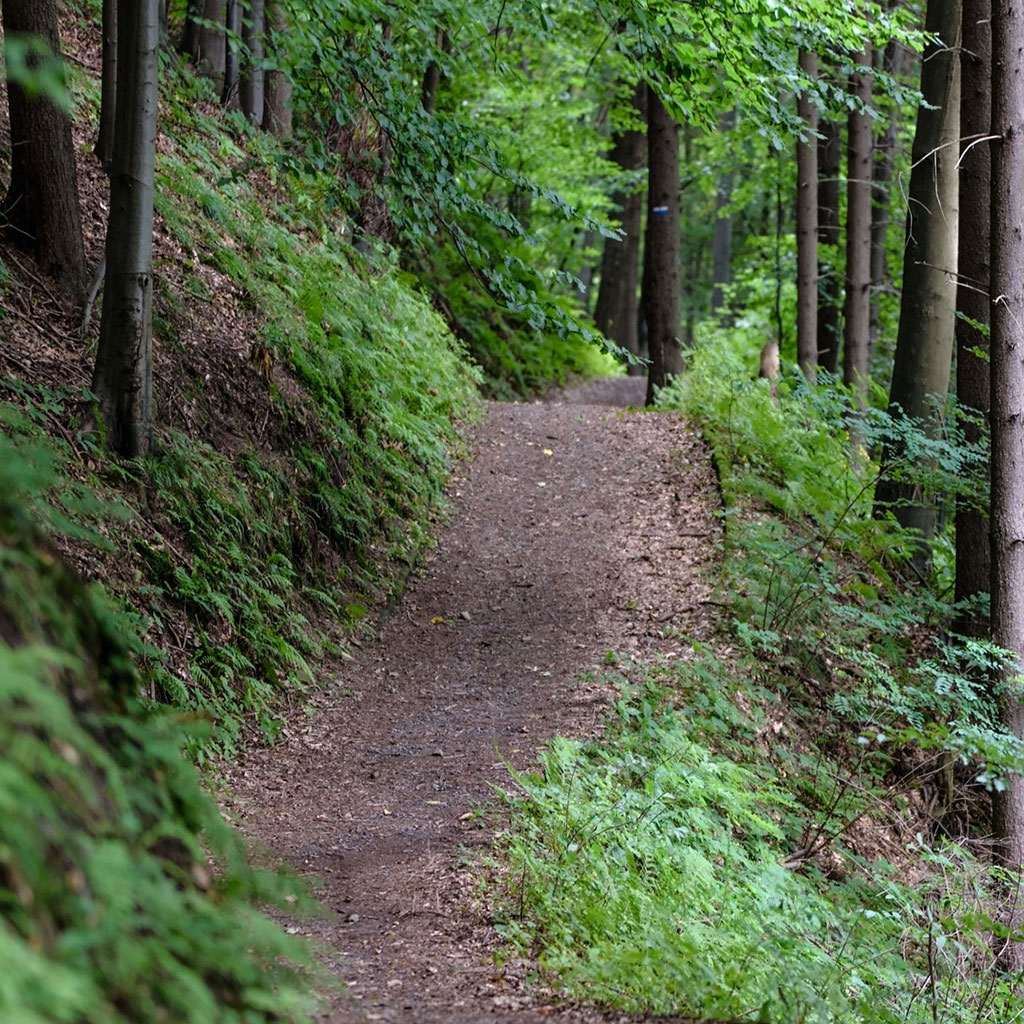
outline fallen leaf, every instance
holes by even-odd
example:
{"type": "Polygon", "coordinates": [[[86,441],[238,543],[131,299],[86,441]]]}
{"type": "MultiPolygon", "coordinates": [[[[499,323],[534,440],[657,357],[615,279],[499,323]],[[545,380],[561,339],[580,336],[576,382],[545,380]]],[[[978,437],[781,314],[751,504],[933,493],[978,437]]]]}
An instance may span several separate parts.
{"type": "Polygon", "coordinates": [[[546,456],[553,456],[554,453],[552,449],[548,448],[544,448],[542,453],[546,456]]]}

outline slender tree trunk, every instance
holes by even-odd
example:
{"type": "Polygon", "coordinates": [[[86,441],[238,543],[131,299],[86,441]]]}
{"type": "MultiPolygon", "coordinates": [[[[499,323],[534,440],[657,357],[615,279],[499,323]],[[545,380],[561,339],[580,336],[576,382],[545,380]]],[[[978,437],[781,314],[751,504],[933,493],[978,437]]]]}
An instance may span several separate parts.
{"type": "Polygon", "coordinates": [[[103,0],[102,17],[102,59],[101,104],[99,128],[95,152],[102,168],[109,173],[113,142],[114,125],[116,121],[117,51],[117,0],[103,0]]]}
{"type": "MultiPolygon", "coordinates": [[[[880,297],[889,279],[887,240],[891,213],[891,184],[893,175],[898,131],[901,123],[894,111],[885,119],[883,131],[876,139],[873,172],[872,195],[871,267],[872,289],[870,332],[870,349],[875,352],[880,332],[880,297]]],[[[902,76],[906,52],[903,45],[892,40],[877,56],[882,70],[892,77],[902,76]]]]}
{"type": "Polygon", "coordinates": [[[649,155],[647,227],[644,254],[647,281],[646,316],[650,357],[647,397],[647,404],[653,404],[657,390],[682,369],[681,339],[680,199],[679,194],[679,127],[654,89],[649,85],[647,95],[648,142],[649,155]]]}
{"type": "Polygon", "coordinates": [[[203,9],[204,25],[200,27],[199,48],[196,57],[200,73],[219,82],[225,74],[226,40],[224,29],[226,22],[225,0],[205,0],[203,9]]]}
{"type": "MultiPolygon", "coordinates": [[[[797,143],[797,190],[796,213],[797,279],[797,315],[796,322],[798,363],[807,380],[813,381],[816,374],[818,342],[817,314],[818,310],[818,252],[818,194],[817,138],[818,109],[809,92],[802,92],[798,100],[798,114],[806,126],[804,138],[797,143]]],[[[812,82],[817,78],[817,55],[801,50],[799,58],[801,68],[812,82]]]]}
{"type": "MultiPolygon", "coordinates": [[[[280,139],[288,139],[292,133],[291,83],[284,71],[278,68],[266,70],[263,129],[280,139]]],[[[274,0],[270,0],[266,9],[266,20],[271,52],[276,55],[278,42],[285,34],[287,27],[283,4],[274,0]]]]}
{"type": "MultiPolygon", "coordinates": [[[[734,183],[734,173],[731,166],[719,175],[716,187],[716,202],[715,219],[712,240],[712,284],[711,311],[715,313],[724,303],[724,288],[731,282],[731,260],[733,216],[722,212],[731,200],[734,183]]],[[[735,110],[730,110],[720,119],[719,132],[723,136],[733,130],[736,116],[735,110]]]]}
{"type": "Polygon", "coordinates": [[[242,111],[248,120],[255,125],[262,125],[264,116],[264,70],[262,66],[265,49],[265,0],[249,0],[247,14],[243,20],[244,65],[241,70],[239,93],[242,111]]]}
{"type": "MultiPolygon", "coordinates": [[[[962,92],[960,118],[960,213],[957,308],[964,315],[956,321],[957,398],[961,409],[987,422],[990,400],[988,337],[973,324],[989,325],[989,288],[990,280],[989,237],[991,153],[989,141],[978,142],[991,132],[991,0],[963,0],[961,60],[962,92]]],[[[959,498],[956,511],[955,596],[957,603],[989,593],[991,561],[988,516],[971,503],[959,498]]],[[[959,613],[954,628],[963,635],[988,636],[989,618],[981,609],[959,613]]],[[[969,441],[978,441],[982,431],[977,423],[967,422],[964,428],[969,441]]]]}
{"type": "Polygon", "coordinates": [[[194,60],[198,57],[200,48],[201,22],[203,16],[204,0],[187,0],[186,4],[184,25],[179,48],[180,53],[185,57],[194,60]]]}
{"type": "Polygon", "coordinates": [[[233,109],[237,107],[239,102],[238,90],[239,80],[239,41],[241,29],[242,0],[227,0],[225,18],[226,33],[225,42],[225,67],[221,101],[226,108],[233,109]]]}
{"type": "MultiPolygon", "coordinates": [[[[84,296],[86,272],[73,143],[69,118],[47,98],[29,98],[20,86],[7,83],[11,145],[11,177],[9,187],[0,204],[0,223],[8,240],[34,253],[42,271],[56,282],[62,291],[77,302],[84,296]]],[[[41,38],[57,56],[60,52],[55,0],[4,0],[1,8],[4,36],[29,35],[41,38]]]]}
{"type": "Polygon", "coordinates": [[[864,70],[851,75],[850,89],[863,109],[851,111],[848,120],[846,258],[843,347],[843,379],[847,385],[856,389],[861,405],[865,402],[868,377],[870,308],[871,185],[872,159],[872,140],[871,117],[867,111],[871,98],[872,80],[866,69],[871,66],[871,53],[864,53],[858,59],[864,70]]]}
{"type": "MultiPolygon", "coordinates": [[[[925,32],[939,39],[927,46],[922,63],[921,87],[923,102],[919,107],[912,156],[904,272],[899,326],[889,398],[891,414],[929,426],[937,423],[936,401],[944,404],[949,386],[955,327],[958,214],[958,150],[960,106],[960,73],[959,66],[960,0],[928,0],[925,32]]],[[[922,575],[930,558],[929,538],[933,535],[937,516],[935,496],[926,494],[920,485],[900,479],[902,454],[898,445],[889,444],[883,455],[883,474],[876,489],[876,506],[891,508],[901,525],[920,531],[921,541],[910,563],[922,575]]]]}
{"type": "Polygon", "coordinates": [[[839,322],[840,275],[837,264],[841,239],[840,209],[841,135],[840,125],[832,120],[819,123],[818,164],[819,175],[818,196],[819,256],[818,273],[818,366],[835,375],[838,369],[841,337],[839,322]],[[822,247],[826,247],[826,257],[822,259],[822,247]]]}
{"type": "MultiPolygon", "coordinates": [[[[1015,0],[993,0],[992,134],[999,137],[992,150],[991,263],[992,320],[991,347],[992,489],[991,493],[992,571],[992,631],[994,643],[1016,655],[1018,663],[1007,671],[1002,699],[1004,726],[1018,738],[1024,739],[1024,709],[1018,677],[1024,669],[1024,359],[1024,211],[1024,131],[1024,76],[1020,72],[1020,56],[1024,49],[1024,14],[1015,0]]],[[[1024,778],[1017,776],[994,799],[994,825],[997,861],[1019,878],[1024,857],[1024,778]]],[[[1014,930],[1021,928],[1022,906],[1019,885],[1007,887],[1006,903],[1010,910],[1005,923],[1014,930]]],[[[1007,940],[1001,956],[1002,966],[1018,973],[1024,966],[1024,944],[1007,940]]]]}
{"type": "MultiPolygon", "coordinates": [[[[638,331],[638,281],[643,192],[636,186],[619,189],[612,195],[622,239],[606,238],[603,248],[598,295],[594,314],[595,324],[604,336],[635,355],[640,355],[638,331]]],[[[624,173],[637,172],[643,167],[647,148],[646,134],[641,130],[630,126],[616,132],[609,157],[624,173]]],[[[632,102],[634,110],[639,116],[644,117],[647,91],[646,83],[640,83],[635,90],[632,102]]]]}
{"type": "MultiPolygon", "coordinates": [[[[432,59],[425,70],[421,86],[421,105],[426,113],[432,114],[435,108],[437,91],[441,82],[442,74],[441,66],[438,60],[432,59]]],[[[437,49],[443,54],[448,54],[450,50],[450,44],[447,34],[440,26],[437,30],[436,41],[437,49]]]]}
{"type": "Polygon", "coordinates": [[[159,29],[157,0],[119,0],[120,58],[118,81],[118,111],[112,163],[110,211],[106,243],[106,279],[99,343],[92,384],[111,449],[130,459],[144,455],[150,447],[152,424],[152,249],[159,29]]]}

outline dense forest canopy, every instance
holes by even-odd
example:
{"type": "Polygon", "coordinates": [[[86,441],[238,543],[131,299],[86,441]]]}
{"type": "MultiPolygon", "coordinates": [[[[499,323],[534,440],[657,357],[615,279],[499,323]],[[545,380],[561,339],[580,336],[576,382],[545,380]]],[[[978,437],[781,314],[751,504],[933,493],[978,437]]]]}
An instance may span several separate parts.
{"type": "MultiPolygon", "coordinates": [[[[1009,1019],[1024,963],[1018,884],[1024,858],[1024,712],[1019,683],[1024,647],[1024,374],[1019,355],[1024,319],[1024,94],[1019,80],[1024,24],[1010,0],[830,4],[817,0],[595,0],[408,3],[404,0],[2,0],[5,69],[0,268],[3,458],[0,462],[0,706],[11,797],[0,818],[0,943],[26,979],[54,970],[52,985],[0,985],[0,1016],[28,1020],[263,1019],[304,1013],[298,949],[249,907],[253,899],[295,900],[294,890],[253,870],[185,760],[233,755],[253,729],[272,740],[282,708],[412,571],[427,541],[462,428],[486,397],[529,397],[581,373],[646,374],[648,406],[683,409],[705,431],[720,470],[726,511],[724,624],[739,664],[705,669],[735,704],[713,713],[676,680],[694,720],[685,738],[661,691],[609,727],[622,749],[657,764],[659,743],[686,749],[687,771],[719,795],[700,827],[734,835],[758,892],[774,892],[771,921],[800,921],[792,946],[752,949],[750,979],[687,989],[686,1012],[783,1020],[792,1009],[773,971],[789,963],[807,1020],[1009,1019]],[[878,809],[921,826],[916,865],[939,895],[918,900],[849,838],[878,809]],[[771,749],[745,712],[783,692],[827,739],[771,749]],[[867,961],[885,947],[868,982],[828,983],[811,920],[867,961]]],[[[587,801],[600,806],[608,754],[555,746],[511,847],[537,931],[509,929],[605,1001],[667,1014],[679,993],[651,978],[630,995],[599,967],[617,963],[613,923],[566,938],[552,922],[572,917],[537,850],[559,832],[541,815],[574,802],[573,771],[589,772],[587,801]]],[[[644,861],[594,844],[588,878],[604,860],[644,861]]],[[[692,854],[712,878],[724,854],[712,846],[692,854]]],[[[691,932],[666,921],[690,956],[704,948],[691,932]]]]}

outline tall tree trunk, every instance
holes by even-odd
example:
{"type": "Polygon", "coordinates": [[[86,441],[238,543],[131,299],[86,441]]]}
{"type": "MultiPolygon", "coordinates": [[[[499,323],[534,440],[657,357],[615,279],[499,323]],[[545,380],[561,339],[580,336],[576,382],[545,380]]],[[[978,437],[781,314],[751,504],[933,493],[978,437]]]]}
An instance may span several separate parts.
{"type": "MultiPolygon", "coordinates": [[[[808,380],[813,381],[816,374],[818,342],[817,312],[818,308],[817,258],[818,228],[818,194],[817,137],[818,109],[809,92],[803,91],[798,100],[798,114],[806,126],[804,138],[797,142],[797,189],[796,212],[797,279],[797,314],[796,323],[798,364],[808,380]]],[[[801,68],[812,82],[817,78],[817,55],[801,50],[799,58],[801,68]]]]}
{"type": "Polygon", "coordinates": [[[224,29],[226,24],[226,13],[225,0],[205,0],[203,11],[204,24],[200,27],[199,48],[196,57],[200,73],[219,82],[225,74],[226,40],[224,29]]]}
{"type": "MultiPolygon", "coordinates": [[[[994,0],[992,26],[993,63],[992,86],[992,134],[999,138],[992,151],[991,262],[992,321],[991,348],[992,489],[991,494],[992,560],[992,634],[994,643],[1016,655],[1017,663],[1007,669],[1003,699],[1003,725],[1017,737],[1024,740],[1024,707],[1016,677],[1024,670],[1024,359],[1024,213],[1024,131],[1024,76],[1020,72],[1020,55],[1024,50],[1024,17],[1016,0],[994,0]]],[[[994,796],[994,825],[997,861],[1019,878],[1024,857],[1024,778],[1015,776],[1006,790],[994,796]]],[[[1002,966],[1018,973],[1024,966],[1024,943],[1007,941],[1001,957],[1002,966]]],[[[1013,931],[1022,927],[1022,907],[1018,885],[1010,884],[1006,897],[1010,919],[1005,922],[1013,931]]]]}
{"type": "Polygon", "coordinates": [[[113,142],[114,128],[116,121],[117,51],[117,0],[103,0],[102,15],[102,64],[100,120],[95,152],[102,168],[109,173],[113,142]]]}
{"type": "Polygon", "coordinates": [[[118,112],[112,160],[110,210],[106,243],[106,277],[100,336],[92,383],[110,447],[125,457],[140,457],[150,448],[152,424],[152,249],[159,31],[158,0],[119,0],[120,60],[118,79],[118,112]]]}
{"type": "MultiPolygon", "coordinates": [[[[266,70],[265,81],[264,113],[262,128],[280,139],[288,139],[292,133],[291,82],[283,70],[277,67],[266,70]]],[[[266,9],[266,26],[271,51],[279,62],[278,42],[288,30],[283,4],[274,0],[270,0],[266,9]]]]}
{"type": "MultiPolygon", "coordinates": [[[[960,0],[928,0],[926,33],[939,39],[928,44],[923,57],[921,87],[923,101],[919,107],[912,157],[903,284],[899,326],[889,398],[891,416],[909,418],[925,426],[937,423],[936,401],[943,404],[948,391],[955,331],[958,212],[958,150],[960,106],[960,63],[959,58],[960,0]]],[[[880,509],[889,506],[902,526],[920,530],[921,541],[910,561],[916,572],[923,574],[930,558],[930,541],[937,519],[935,496],[925,493],[920,485],[900,479],[902,452],[898,444],[887,444],[883,459],[883,474],[876,489],[876,504],[880,509]]]]}
{"type": "Polygon", "coordinates": [[[194,60],[198,57],[200,48],[201,23],[203,16],[204,0],[187,0],[186,4],[184,25],[180,42],[179,51],[184,57],[194,60]]]}
{"type": "MultiPolygon", "coordinates": [[[[421,106],[426,113],[433,114],[436,102],[436,96],[442,77],[441,65],[437,59],[432,59],[425,70],[421,86],[421,106]]],[[[436,36],[436,45],[441,54],[448,54],[450,50],[450,44],[447,34],[443,28],[438,26],[436,36]]]]}
{"type": "Polygon", "coordinates": [[[264,70],[262,66],[265,49],[265,0],[249,0],[247,14],[243,20],[243,54],[244,58],[239,87],[240,102],[243,113],[252,124],[262,126],[264,115],[264,70]]]}
{"type": "MultiPolygon", "coordinates": [[[[635,186],[618,189],[612,197],[622,235],[621,239],[606,238],[603,248],[598,295],[594,314],[595,324],[604,336],[635,355],[640,355],[638,331],[638,281],[643,192],[635,186]]],[[[636,172],[643,168],[647,146],[646,134],[638,128],[625,127],[615,133],[609,159],[625,173],[636,172]]],[[[634,112],[641,117],[645,116],[647,88],[646,83],[640,83],[635,89],[632,101],[634,112]]],[[[641,364],[632,364],[631,373],[639,370],[641,364]]]]}
{"type": "Polygon", "coordinates": [[[644,256],[647,287],[645,315],[647,324],[650,361],[646,404],[653,404],[656,392],[682,369],[681,338],[680,200],[679,191],[679,125],[672,117],[655,90],[648,85],[647,100],[648,147],[648,205],[644,256]]]}
{"type": "MultiPolygon", "coordinates": [[[[894,168],[897,139],[900,123],[897,113],[893,112],[885,119],[883,130],[876,139],[873,170],[872,201],[871,262],[872,293],[870,322],[870,350],[874,352],[878,342],[880,330],[880,297],[889,279],[887,252],[887,240],[891,214],[891,185],[894,168]]],[[[876,66],[895,79],[903,74],[906,52],[902,44],[892,40],[876,56],[876,66]]]]}
{"type": "Polygon", "coordinates": [[[239,53],[242,11],[242,0],[227,0],[225,11],[225,67],[221,101],[226,108],[235,109],[238,105],[239,65],[240,57],[239,53]]]}
{"type": "MultiPolygon", "coordinates": [[[[53,279],[64,293],[77,302],[84,296],[86,272],[73,143],[69,118],[47,98],[30,98],[20,86],[7,82],[11,148],[11,182],[0,204],[0,222],[7,240],[34,253],[42,271],[53,279]]],[[[26,34],[43,39],[55,55],[61,55],[55,0],[3,0],[2,21],[5,38],[26,34]]]]}
{"type": "MultiPolygon", "coordinates": [[[[712,283],[711,312],[717,311],[724,302],[724,288],[731,282],[731,260],[733,216],[722,212],[731,200],[734,183],[734,173],[731,164],[728,169],[719,174],[716,187],[716,200],[715,217],[712,241],[712,283]]],[[[736,115],[735,110],[729,110],[721,119],[719,125],[719,133],[724,136],[734,129],[736,115]]]]}
{"type": "Polygon", "coordinates": [[[867,110],[871,99],[872,79],[867,69],[871,67],[871,55],[868,51],[858,58],[863,69],[851,75],[850,89],[862,109],[852,111],[848,117],[846,259],[843,346],[843,379],[847,385],[856,389],[861,405],[865,402],[868,377],[870,308],[871,184],[872,160],[872,139],[871,118],[867,110]]]}
{"type": "Polygon", "coordinates": [[[819,257],[818,274],[818,366],[835,375],[839,366],[840,340],[839,310],[840,284],[838,257],[841,238],[840,211],[841,135],[840,124],[830,120],[819,123],[818,164],[819,175],[818,196],[819,257]],[[827,259],[822,259],[822,246],[827,247],[827,259]]]}
{"type": "MultiPolygon", "coordinates": [[[[963,0],[961,58],[961,103],[960,214],[957,307],[962,316],[956,322],[957,399],[961,409],[987,421],[990,401],[988,338],[973,323],[989,325],[990,289],[989,233],[991,160],[989,142],[978,142],[991,133],[991,0],[963,0]]],[[[955,600],[959,603],[989,592],[991,559],[988,516],[971,503],[959,498],[956,511],[955,600]]],[[[959,613],[954,628],[963,635],[988,636],[989,617],[979,609],[959,613]]],[[[978,441],[981,431],[977,423],[967,422],[964,428],[969,441],[978,441]]]]}

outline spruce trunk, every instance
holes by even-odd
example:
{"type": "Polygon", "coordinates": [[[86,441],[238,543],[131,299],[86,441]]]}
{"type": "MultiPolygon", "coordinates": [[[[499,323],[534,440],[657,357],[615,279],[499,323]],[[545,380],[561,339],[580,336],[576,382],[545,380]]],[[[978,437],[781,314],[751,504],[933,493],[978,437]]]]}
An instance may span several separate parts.
{"type": "MultiPolygon", "coordinates": [[[[818,231],[818,198],[817,133],[818,109],[809,92],[803,91],[798,100],[798,114],[806,126],[804,137],[797,142],[797,190],[796,213],[797,279],[797,361],[808,381],[815,380],[817,363],[818,337],[817,314],[818,310],[817,253],[818,231]]],[[[801,69],[812,83],[817,77],[817,55],[801,50],[799,57],[801,69]]]]}
{"type": "Polygon", "coordinates": [[[106,275],[102,320],[93,383],[110,448],[130,459],[144,455],[150,447],[152,423],[152,284],[153,187],[156,131],[159,24],[157,0],[120,0],[118,11],[120,50],[116,123],[111,168],[111,197],[106,246],[106,275]]]}
{"type": "MultiPolygon", "coordinates": [[[[991,509],[992,553],[992,631],[994,643],[1016,655],[1017,663],[1006,670],[1002,700],[1003,726],[1017,737],[1024,740],[1024,707],[1019,679],[1024,666],[1024,359],[1024,210],[1024,134],[1018,128],[1024,120],[1024,77],[1020,73],[1020,55],[1024,50],[1024,15],[1014,0],[994,0],[993,13],[992,134],[998,137],[992,148],[991,209],[991,368],[992,472],[991,509]]],[[[997,861],[1019,878],[1024,856],[1024,779],[1018,776],[994,800],[994,825],[997,861]]],[[[1007,941],[1001,952],[1001,966],[1017,973],[1024,967],[1024,943],[1007,941]]],[[[1005,894],[1008,927],[1019,930],[1022,916],[1019,885],[1009,885],[1005,894]]]]}
{"type": "Polygon", "coordinates": [[[650,358],[647,395],[647,404],[653,404],[657,391],[682,369],[681,338],[680,200],[679,189],[679,127],[654,89],[648,85],[647,100],[648,132],[648,201],[644,259],[646,283],[645,310],[650,358]]]}
{"type": "MultiPolygon", "coordinates": [[[[959,52],[960,0],[929,0],[925,31],[936,38],[924,52],[921,81],[922,102],[918,110],[909,191],[904,272],[899,325],[889,397],[890,414],[934,430],[938,423],[949,387],[955,328],[958,216],[958,180],[960,89],[959,52]]],[[[917,575],[924,572],[930,558],[930,544],[937,518],[936,496],[922,482],[906,480],[905,454],[899,442],[887,443],[883,457],[883,473],[875,493],[879,510],[889,506],[902,526],[918,530],[921,539],[910,562],[917,575]]]]}

